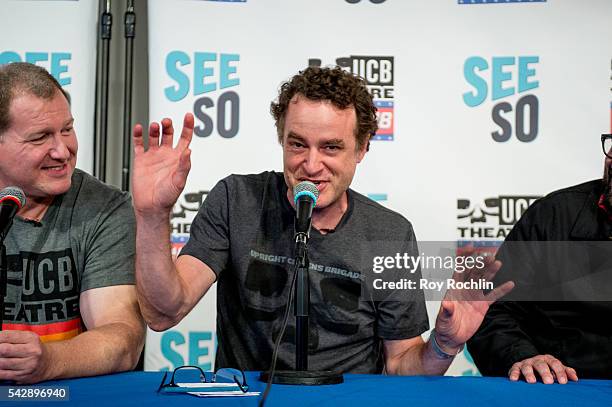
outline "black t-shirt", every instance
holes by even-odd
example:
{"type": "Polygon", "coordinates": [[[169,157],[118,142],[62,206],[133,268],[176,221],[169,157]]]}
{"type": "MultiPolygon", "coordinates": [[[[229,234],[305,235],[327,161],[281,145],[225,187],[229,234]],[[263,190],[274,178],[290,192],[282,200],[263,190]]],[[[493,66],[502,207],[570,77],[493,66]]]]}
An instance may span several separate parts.
{"type": "MultiPolygon", "coordinates": [[[[180,254],[196,257],[208,265],[217,274],[217,326],[218,344],[215,367],[234,367],[246,370],[266,370],[270,365],[274,342],[280,329],[292,279],[294,210],[286,198],[287,188],[282,173],[266,172],[256,175],[232,175],[219,182],[212,190],[192,223],[190,239],[180,254]]],[[[401,243],[403,252],[418,253],[411,224],[402,216],[349,189],[347,210],[334,232],[323,235],[313,228],[309,242],[310,276],[310,315],[309,370],[325,369],[356,373],[381,373],[383,365],[382,339],[394,340],[412,338],[428,330],[428,320],[422,292],[418,290],[398,291],[395,297],[381,302],[362,290],[366,273],[372,273],[371,259],[364,255],[370,243],[380,246],[382,242],[401,243]]],[[[287,329],[279,351],[277,369],[293,369],[295,362],[295,319],[292,311],[287,329]]]]}
{"type": "Polygon", "coordinates": [[[612,223],[598,205],[603,189],[603,182],[599,179],[556,191],[532,204],[514,227],[496,255],[503,263],[495,279],[496,286],[511,279],[516,285],[514,290],[501,301],[491,305],[478,331],[468,342],[468,348],[482,374],[486,376],[507,376],[509,368],[515,363],[540,354],[549,354],[576,370],[579,378],[612,379],[612,325],[609,321],[612,313],[611,279],[612,223]]]}

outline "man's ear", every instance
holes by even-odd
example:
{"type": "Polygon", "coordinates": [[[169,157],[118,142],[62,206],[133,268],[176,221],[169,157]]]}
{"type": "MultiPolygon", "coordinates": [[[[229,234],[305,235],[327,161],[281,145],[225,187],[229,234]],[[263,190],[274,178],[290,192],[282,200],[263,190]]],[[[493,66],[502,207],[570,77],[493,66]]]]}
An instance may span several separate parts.
{"type": "Polygon", "coordinates": [[[357,163],[359,163],[364,159],[365,155],[369,150],[370,144],[370,139],[369,136],[367,140],[360,149],[357,154],[358,154],[357,159],[357,163]]]}

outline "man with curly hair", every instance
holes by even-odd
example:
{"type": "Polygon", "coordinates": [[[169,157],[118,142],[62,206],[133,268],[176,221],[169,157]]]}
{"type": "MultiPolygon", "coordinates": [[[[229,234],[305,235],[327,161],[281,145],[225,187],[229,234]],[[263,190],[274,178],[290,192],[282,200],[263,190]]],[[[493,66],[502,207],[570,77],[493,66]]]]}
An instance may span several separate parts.
{"type": "MultiPolygon", "coordinates": [[[[253,175],[232,175],[222,180],[213,188],[192,224],[190,239],[175,263],[170,256],[168,219],[171,209],[183,189],[190,166],[189,144],[194,124],[191,114],[185,116],[182,134],[176,148],[172,148],[173,126],[168,118],[159,125],[153,123],[149,130],[150,148],[144,152],[142,126],[135,127],[134,199],[137,222],[137,287],[143,315],[152,330],[165,330],[178,323],[216,281],[218,286],[216,367],[236,367],[246,370],[267,370],[270,366],[275,340],[280,331],[283,312],[289,299],[295,213],[293,187],[304,180],[314,183],[320,193],[313,212],[309,246],[310,268],[310,314],[309,369],[359,373],[419,374],[442,374],[480,323],[489,303],[502,295],[507,286],[486,296],[480,292],[476,302],[455,302],[447,298],[436,322],[436,332],[427,343],[420,336],[429,328],[423,293],[419,289],[396,292],[381,300],[362,295],[362,281],[371,271],[361,263],[361,249],[371,242],[400,242],[404,253],[418,254],[413,228],[403,216],[387,209],[349,188],[357,166],[364,158],[377,127],[376,110],[364,80],[338,68],[310,68],[301,72],[281,86],[278,101],[270,105],[283,153],[284,173],[269,172],[253,175]]],[[[278,369],[291,369],[294,365],[295,321],[291,319],[278,355],[278,369]]],[[[491,264],[490,270],[493,275],[499,264],[491,264]]]]}

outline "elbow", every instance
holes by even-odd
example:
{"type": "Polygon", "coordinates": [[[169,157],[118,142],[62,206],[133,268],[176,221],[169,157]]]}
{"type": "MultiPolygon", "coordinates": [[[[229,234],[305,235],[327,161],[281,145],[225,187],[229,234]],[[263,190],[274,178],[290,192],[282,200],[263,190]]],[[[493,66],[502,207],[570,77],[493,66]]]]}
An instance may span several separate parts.
{"type": "Polygon", "coordinates": [[[396,358],[388,357],[390,358],[386,358],[384,367],[383,374],[390,375],[399,375],[400,373],[399,371],[400,363],[396,358]]]}
{"type": "Polygon", "coordinates": [[[140,320],[139,328],[136,333],[135,337],[132,343],[136,343],[136,346],[132,346],[128,348],[126,357],[125,358],[125,370],[134,370],[137,366],[140,360],[141,356],[144,351],[144,347],[146,335],[146,327],[142,320],[140,320]]]}
{"type": "Polygon", "coordinates": [[[180,320],[174,320],[170,318],[166,317],[147,317],[146,322],[147,326],[152,330],[156,332],[162,332],[167,330],[177,325],[180,320]]]}
{"type": "Polygon", "coordinates": [[[145,336],[145,327],[143,323],[136,329],[131,328],[131,333],[125,336],[122,346],[113,347],[107,350],[107,358],[110,359],[114,358],[116,362],[113,368],[111,368],[112,372],[130,371],[135,369],[137,366],[144,348],[145,336]]]}
{"type": "Polygon", "coordinates": [[[178,324],[182,319],[184,315],[181,315],[180,311],[176,311],[175,315],[171,315],[172,311],[157,309],[150,304],[143,296],[139,295],[138,299],[141,313],[143,318],[150,329],[156,332],[161,332],[171,328],[178,324]]]}
{"type": "Polygon", "coordinates": [[[138,349],[127,350],[124,356],[121,360],[121,362],[117,370],[120,371],[130,371],[134,370],[137,366],[144,347],[139,345],[138,349]]]}

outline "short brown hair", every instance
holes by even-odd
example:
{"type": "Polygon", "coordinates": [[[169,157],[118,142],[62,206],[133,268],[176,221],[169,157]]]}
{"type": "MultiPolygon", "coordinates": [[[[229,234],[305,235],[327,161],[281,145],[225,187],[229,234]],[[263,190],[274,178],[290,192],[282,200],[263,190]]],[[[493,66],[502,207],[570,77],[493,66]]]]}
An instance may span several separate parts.
{"type": "Polygon", "coordinates": [[[355,133],[357,148],[361,149],[377,131],[378,127],[377,123],[376,110],[373,99],[366,86],[365,80],[338,67],[332,68],[309,67],[296,75],[290,80],[281,85],[277,102],[271,102],[271,113],[275,120],[279,142],[282,144],[284,127],[286,114],[291,100],[296,94],[301,94],[310,100],[319,101],[329,101],[339,109],[346,109],[353,106],[357,115],[355,133]]]}
{"type": "Polygon", "coordinates": [[[41,67],[29,63],[21,62],[15,62],[0,67],[0,142],[4,133],[11,126],[10,109],[11,104],[15,97],[21,94],[30,94],[46,100],[52,99],[56,94],[58,90],[65,96],[68,102],[70,102],[69,95],[65,92],[57,81],[48,71],[41,67]]]}

